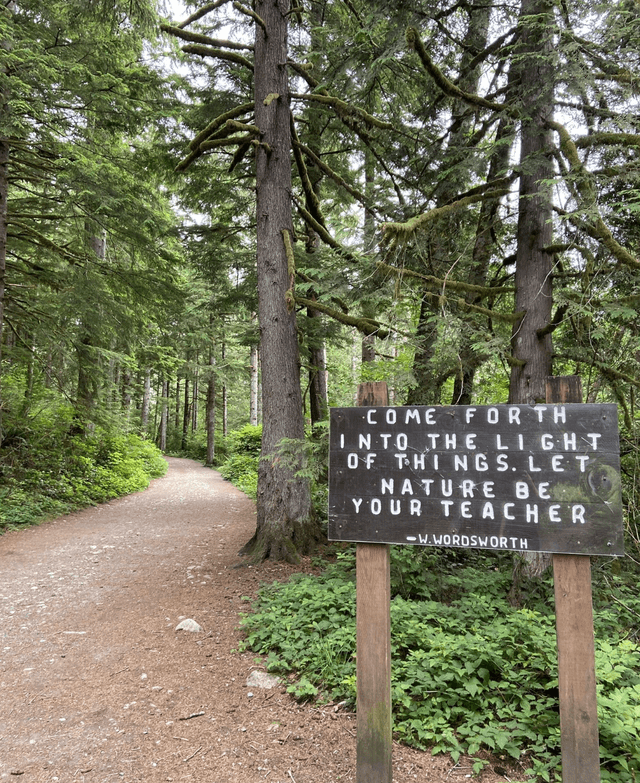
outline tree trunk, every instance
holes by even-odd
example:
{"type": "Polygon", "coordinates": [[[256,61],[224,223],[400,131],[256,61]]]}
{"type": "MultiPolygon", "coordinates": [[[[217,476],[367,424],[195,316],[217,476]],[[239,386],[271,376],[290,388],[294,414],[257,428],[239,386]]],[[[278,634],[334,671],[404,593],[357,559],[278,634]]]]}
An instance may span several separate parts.
{"type": "MultiPolygon", "coordinates": [[[[516,287],[515,309],[525,315],[514,324],[512,335],[513,362],[510,383],[509,402],[525,404],[544,403],[546,378],[552,374],[552,341],[550,333],[539,337],[538,332],[550,323],[552,310],[552,280],[553,255],[546,250],[553,242],[551,194],[549,184],[555,175],[551,153],[552,139],[546,123],[551,117],[553,103],[554,75],[552,48],[553,3],[549,0],[522,0],[520,16],[521,36],[516,59],[522,116],[521,135],[520,181],[515,283],[516,287]]],[[[524,576],[538,576],[550,565],[550,555],[543,553],[522,553],[525,559],[524,576]]]]}
{"type": "Polygon", "coordinates": [[[194,369],[194,375],[192,395],[191,424],[191,431],[194,432],[197,430],[198,420],[198,406],[199,388],[198,357],[196,354],[196,361],[194,369]]]}
{"type": "Polygon", "coordinates": [[[141,411],[141,428],[144,434],[146,434],[149,426],[150,398],[151,400],[151,370],[146,368],[144,378],[143,393],[141,411]]]}
{"type": "MultiPolygon", "coordinates": [[[[7,237],[7,221],[8,177],[9,155],[9,145],[6,139],[0,138],[0,369],[2,360],[3,328],[4,314],[7,237]]],[[[0,370],[0,445],[2,445],[3,439],[2,410],[2,379],[0,370]]],[[[4,115],[6,108],[5,98],[0,92],[0,118],[4,115]]]]}
{"type": "Polygon", "coordinates": [[[189,428],[190,416],[190,397],[189,390],[190,386],[188,378],[185,378],[184,393],[183,419],[182,430],[181,447],[182,451],[186,451],[187,445],[187,440],[189,428]]]}
{"type": "Polygon", "coordinates": [[[162,452],[166,451],[167,439],[167,431],[169,403],[169,380],[163,380],[162,385],[162,402],[159,437],[158,442],[158,446],[162,452]]]}
{"type": "Polygon", "coordinates": [[[244,549],[257,559],[269,558],[296,561],[300,553],[308,552],[320,537],[319,527],[313,516],[309,480],[295,476],[295,468],[285,467],[276,453],[282,439],[304,440],[304,433],[295,311],[289,307],[287,293],[292,287],[295,273],[287,253],[287,244],[293,242],[291,211],[291,142],[288,77],[287,72],[287,14],[290,9],[289,0],[256,0],[255,11],[265,25],[256,24],[255,51],[255,120],[261,132],[261,142],[256,151],[256,178],[257,266],[263,411],[263,439],[258,478],[256,534],[244,549]]]}
{"type": "MultiPolygon", "coordinates": [[[[8,185],[10,150],[9,142],[0,131],[0,447],[3,442],[3,429],[2,412],[3,408],[2,395],[2,374],[1,376],[5,293],[6,289],[6,266],[8,219],[8,185]]],[[[4,129],[9,109],[9,92],[7,86],[6,73],[1,73],[0,78],[0,128],[4,129]]],[[[12,15],[14,11],[14,3],[9,1],[1,12],[12,15]]],[[[7,50],[10,45],[8,41],[2,40],[0,44],[1,49],[7,50]]]]}
{"type": "Polygon", "coordinates": [[[216,401],[215,380],[215,357],[212,345],[209,351],[208,365],[209,363],[209,374],[207,382],[206,413],[207,451],[206,460],[206,465],[210,466],[214,464],[215,456],[215,405],[216,401]]]}
{"type": "Polygon", "coordinates": [[[259,421],[258,414],[259,369],[259,353],[257,345],[251,345],[250,354],[250,414],[249,421],[252,426],[257,426],[259,421]]]}

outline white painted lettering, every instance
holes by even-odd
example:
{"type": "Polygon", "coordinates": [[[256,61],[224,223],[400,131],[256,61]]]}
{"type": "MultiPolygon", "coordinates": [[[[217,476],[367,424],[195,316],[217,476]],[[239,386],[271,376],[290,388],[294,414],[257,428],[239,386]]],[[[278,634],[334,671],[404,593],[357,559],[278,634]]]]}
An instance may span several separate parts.
{"type": "Polygon", "coordinates": [[[370,507],[371,513],[375,515],[380,515],[382,506],[381,501],[377,498],[373,498],[370,503],[370,507]]]}
{"type": "Polygon", "coordinates": [[[396,447],[398,451],[406,451],[408,443],[407,435],[403,433],[399,433],[396,438],[396,447]]]}
{"type": "Polygon", "coordinates": [[[528,548],[528,539],[524,538],[525,539],[520,539],[520,544],[519,549],[522,550],[527,550],[528,548]]]}
{"type": "Polygon", "coordinates": [[[420,515],[422,510],[422,505],[420,500],[413,498],[410,501],[410,515],[420,515]]]}
{"type": "Polygon", "coordinates": [[[377,424],[377,421],[372,416],[376,413],[376,409],[371,409],[367,411],[367,423],[370,424],[377,424]]]}
{"type": "Polygon", "coordinates": [[[380,437],[383,441],[383,448],[386,449],[388,448],[388,442],[391,437],[391,433],[382,433],[381,432],[380,437]]]}
{"type": "Polygon", "coordinates": [[[464,454],[458,454],[457,452],[454,456],[454,470],[458,471],[459,470],[468,471],[468,455],[464,454]]]}
{"type": "Polygon", "coordinates": [[[550,433],[546,433],[541,436],[541,443],[542,449],[546,451],[553,450],[554,446],[554,441],[553,437],[550,433]]]}
{"type": "Polygon", "coordinates": [[[441,492],[444,497],[451,497],[453,493],[453,485],[451,479],[442,479],[441,484],[441,492]]]}
{"type": "Polygon", "coordinates": [[[598,439],[602,437],[601,433],[589,433],[585,436],[591,440],[591,447],[595,450],[599,449],[598,448],[598,439]]]}
{"type": "Polygon", "coordinates": [[[508,446],[502,444],[502,439],[500,434],[496,434],[496,446],[497,450],[508,450],[508,446]]]}
{"type": "Polygon", "coordinates": [[[491,424],[496,424],[499,420],[499,410],[493,407],[487,408],[487,422],[491,424]]]}
{"type": "Polygon", "coordinates": [[[460,536],[454,534],[452,537],[452,546],[460,546],[460,536]]]}
{"type": "Polygon", "coordinates": [[[476,408],[474,407],[467,407],[466,410],[465,415],[466,423],[469,423],[470,421],[473,417],[476,410],[476,408]]]}
{"type": "Polygon", "coordinates": [[[463,501],[460,505],[460,512],[462,517],[467,519],[471,519],[473,515],[471,513],[471,501],[463,501]]]}
{"type": "Polygon", "coordinates": [[[492,548],[497,548],[499,544],[499,542],[498,537],[494,536],[490,536],[490,544],[492,548]]]}
{"type": "Polygon", "coordinates": [[[393,408],[386,408],[386,423],[391,424],[395,424],[397,419],[397,411],[393,408]]]}
{"type": "Polygon", "coordinates": [[[461,485],[462,495],[465,499],[466,497],[473,498],[474,494],[475,482],[470,479],[463,480],[461,485]]]}
{"type": "Polygon", "coordinates": [[[418,423],[420,423],[420,419],[419,410],[415,409],[407,409],[405,416],[405,424],[408,424],[411,420],[415,420],[418,423]]]}
{"type": "Polygon", "coordinates": [[[494,489],[494,481],[485,481],[482,485],[484,497],[487,498],[495,498],[494,489]]]}
{"type": "Polygon", "coordinates": [[[551,459],[552,470],[555,472],[564,472],[564,468],[560,466],[562,461],[563,461],[564,457],[563,455],[554,455],[551,459]]]}
{"type": "Polygon", "coordinates": [[[544,411],[545,411],[547,410],[547,406],[541,405],[537,405],[532,409],[537,413],[538,417],[538,421],[542,424],[544,411]]]}
{"type": "Polygon", "coordinates": [[[474,433],[470,433],[465,436],[465,445],[468,450],[475,450],[476,448],[474,441],[477,436],[478,435],[474,433]]]}
{"type": "Polygon", "coordinates": [[[441,504],[444,510],[444,516],[447,517],[449,516],[449,510],[452,505],[453,505],[453,501],[441,500],[441,504]]]}
{"type": "Polygon", "coordinates": [[[590,458],[586,455],[575,455],[575,459],[579,461],[580,463],[580,472],[585,472],[586,468],[586,464],[588,464],[590,458]]]}
{"type": "Polygon", "coordinates": [[[433,484],[435,480],[433,479],[422,479],[421,482],[423,486],[426,495],[429,496],[430,494],[430,488],[432,484],[433,484]]]}
{"type": "Polygon", "coordinates": [[[358,466],[358,454],[353,452],[348,454],[347,459],[347,464],[348,468],[352,469],[356,469],[358,466]]]}
{"type": "Polygon", "coordinates": [[[475,455],[475,469],[480,472],[487,471],[489,467],[485,454],[480,453],[480,454],[475,455]]]}
{"type": "Polygon", "coordinates": [[[528,459],[529,463],[529,471],[534,472],[539,472],[543,469],[542,468],[536,467],[534,464],[533,459],[534,459],[533,455],[530,455],[528,459]]]}
{"type": "Polygon", "coordinates": [[[425,470],[425,463],[426,453],[414,453],[413,458],[413,464],[414,470],[425,470]]]}
{"type": "Polygon", "coordinates": [[[585,507],[580,504],[572,505],[571,509],[572,513],[572,521],[575,525],[575,523],[585,524],[585,520],[584,515],[586,511],[585,507]]]}
{"type": "Polygon", "coordinates": [[[365,458],[366,462],[366,469],[370,469],[376,457],[376,453],[368,453],[365,458]]]}
{"type": "Polygon", "coordinates": [[[513,423],[520,425],[520,409],[517,407],[510,407],[508,411],[508,420],[510,424],[513,423]]]}
{"type": "Polygon", "coordinates": [[[359,439],[358,448],[362,449],[371,450],[371,434],[367,434],[359,433],[359,439]]]}
{"type": "Polygon", "coordinates": [[[385,495],[387,491],[389,494],[393,494],[394,490],[394,478],[389,479],[381,478],[381,494],[385,495]]]}
{"type": "Polygon", "coordinates": [[[482,512],[482,519],[495,519],[494,510],[493,504],[489,502],[486,502],[483,507],[482,512]]]}
{"type": "Polygon", "coordinates": [[[503,506],[503,514],[504,518],[510,520],[514,520],[515,516],[511,515],[509,512],[514,506],[516,504],[512,503],[505,503],[503,506]]]}
{"type": "Polygon", "coordinates": [[[355,507],[355,513],[359,513],[360,507],[362,503],[362,498],[357,499],[353,498],[352,497],[352,501],[355,507]]]}
{"type": "Polygon", "coordinates": [[[426,437],[430,439],[431,443],[431,448],[434,449],[436,448],[436,442],[440,435],[435,433],[426,433],[426,437]]]}
{"type": "Polygon", "coordinates": [[[401,512],[401,505],[400,500],[390,499],[390,511],[392,515],[399,515],[401,512]]]}
{"type": "Polygon", "coordinates": [[[345,438],[344,434],[341,434],[340,437],[340,448],[344,449],[345,438]]]}
{"type": "Polygon", "coordinates": [[[550,482],[540,482],[538,485],[538,496],[542,499],[546,500],[551,499],[548,490],[550,482]]]}
{"type": "Polygon", "coordinates": [[[405,452],[399,453],[394,454],[398,464],[397,465],[398,468],[402,468],[409,465],[410,462],[405,452]]]}
{"type": "Polygon", "coordinates": [[[518,442],[519,450],[522,451],[524,450],[523,436],[522,434],[518,434],[518,442]]]}
{"type": "Polygon", "coordinates": [[[564,406],[554,406],[553,415],[554,423],[566,423],[566,410],[564,406]]]}
{"type": "Polygon", "coordinates": [[[411,480],[409,478],[405,478],[401,491],[402,495],[408,494],[413,495],[413,488],[411,480]]]}
{"type": "Polygon", "coordinates": [[[559,511],[561,507],[559,504],[549,505],[549,520],[552,522],[561,522],[561,518],[559,514],[559,511]]]}
{"type": "Polygon", "coordinates": [[[444,435],[445,441],[445,446],[443,446],[447,449],[451,449],[455,450],[457,446],[456,445],[456,436],[457,435],[454,433],[444,435]]]}
{"type": "Polygon", "coordinates": [[[564,447],[566,451],[570,450],[575,451],[577,450],[577,440],[576,433],[564,433],[564,447]]]}
{"type": "Polygon", "coordinates": [[[526,504],[526,521],[527,523],[531,522],[538,523],[538,504],[526,504]]]}
{"type": "Polygon", "coordinates": [[[516,481],[515,487],[516,497],[519,499],[527,499],[529,496],[529,487],[527,483],[523,481],[516,481]]]}
{"type": "Polygon", "coordinates": [[[508,462],[507,455],[501,454],[496,457],[497,469],[498,472],[503,472],[508,470],[509,468],[508,462]]]}
{"type": "Polygon", "coordinates": [[[436,423],[434,419],[433,418],[433,414],[435,413],[436,409],[432,407],[433,408],[428,408],[425,412],[425,424],[427,424],[432,425],[436,423]]]}

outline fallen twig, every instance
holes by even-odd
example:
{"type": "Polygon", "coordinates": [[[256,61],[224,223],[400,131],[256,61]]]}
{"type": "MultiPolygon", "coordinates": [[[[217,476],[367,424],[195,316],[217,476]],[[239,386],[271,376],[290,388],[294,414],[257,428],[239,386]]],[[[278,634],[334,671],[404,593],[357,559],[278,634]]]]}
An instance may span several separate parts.
{"type": "Polygon", "coordinates": [[[196,751],[189,756],[187,758],[183,759],[183,763],[185,763],[192,759],[196,755],[202,750],[202,746],[200,746],[196,751]]]}
{"type": "Polygon", "coordinates": [[[180,717],[179,720],[184,721],[188,720],[205,715],[205,711],[199,711],[201,712],[196,712],[189,715],[185,717],[180,717]]]}

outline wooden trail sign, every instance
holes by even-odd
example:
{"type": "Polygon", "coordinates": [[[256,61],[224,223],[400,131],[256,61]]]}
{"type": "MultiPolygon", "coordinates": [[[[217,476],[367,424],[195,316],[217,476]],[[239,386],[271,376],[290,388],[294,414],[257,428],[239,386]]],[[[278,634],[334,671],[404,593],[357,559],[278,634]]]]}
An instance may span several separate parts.
{"type": "Polygon", "coordinates": [[[583,405],[562,403],[541,405],[439,406],[333,408],[331,412],[329,538],[337,540],[619,556],[624,551],[617,415],[616,405],[583,405]]]}
{"type": "Polygon", "coordinates": [[[331,409],[329,539],[357,541],[357,783],[392,783],[389,543],[435,545],[553,552],[558,658],[563,783],[600,783],[590,559],[586,554],[622,555],[623,533],[616,406],[579,404],[582,397],[579,377],[548,378],[546,405],[528,406],[513,405],[388,408],[386,383],[360,384],[358,396],[359,408],[331,409]]]}

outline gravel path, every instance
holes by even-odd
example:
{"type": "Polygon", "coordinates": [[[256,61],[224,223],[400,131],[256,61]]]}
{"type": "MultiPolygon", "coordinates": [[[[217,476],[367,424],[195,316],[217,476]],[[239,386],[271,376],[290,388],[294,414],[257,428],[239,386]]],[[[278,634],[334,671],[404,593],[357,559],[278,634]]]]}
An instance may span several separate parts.
{"type": "MultiPolygon", "coordinates": [[[[254,569],[241,563],[236,553],[255,531],[254,503],[214,472],[191,460],[169,458],[169,472],[145,491],[35,527],[0,536],[0,779],[40,783],[122,783],[168,781],[196,781],[210,783],[326,783],[355,780],[355,718],[330,706],[314,707],[293,702],[282,685],[268,690],[246,685],[252,671],[263,669],[253,654],[233,652],[239,642],[238,614],[261,582],[285,578],[294,570],[289,566],[266,563],[254,569]],[[175,631],[185,617],[199,622],[201,632],[175,631]]],[[[448,757],[435,757],[398,746],[394,748],[394,782],[422,781],[433,783],[469,778],[468,761],[454,765],[448,757]]],[[[484,783],[509,780],[488,770],[480,779],[484,783]]]]}

